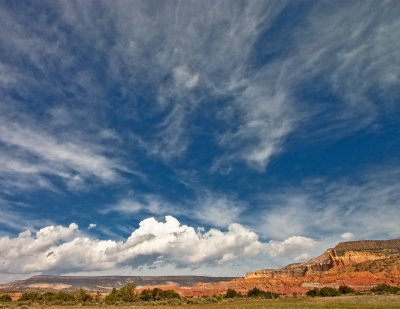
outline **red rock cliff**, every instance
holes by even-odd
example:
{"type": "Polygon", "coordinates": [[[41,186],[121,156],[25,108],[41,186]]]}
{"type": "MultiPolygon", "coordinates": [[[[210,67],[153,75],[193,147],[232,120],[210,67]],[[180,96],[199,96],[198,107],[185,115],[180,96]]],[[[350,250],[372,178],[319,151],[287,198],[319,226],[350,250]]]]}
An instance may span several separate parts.
{"type": "MultiPolygon", "coordinates": [[[[319,256],[304,263],[291,264],[280,269],[265,269],[247,273],[245,278],[299,278],[311,275],[320,275],[327,272],[331,272],[340,268],[378,260],[392,260],[400,254],[400,238],[393,240],[377,240],[355,241],[339,243],[335,248],[329,249],[319,256]]],[[[373,273],[374,269],[372,266],[371,270],[373,273]]]]}

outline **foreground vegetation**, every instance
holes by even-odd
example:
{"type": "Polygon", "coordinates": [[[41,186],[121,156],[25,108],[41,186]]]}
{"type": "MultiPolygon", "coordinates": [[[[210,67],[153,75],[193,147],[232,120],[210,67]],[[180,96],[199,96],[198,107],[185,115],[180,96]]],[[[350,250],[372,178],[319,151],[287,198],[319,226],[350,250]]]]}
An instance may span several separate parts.
{"type": "MultiPolygon", "coordinates": [[[[36,291],[23,292],[18,301],[21,305],[31,305],[36,303],[46,305],[70,305],[79,304],[83,305],[100,304],[116,305],[146,303],[151,302],[155,304],[186,304],[209,303],[218,303],[225,299],[242,298],[255,298],[272,299],[277,298],[281,295],[268,291],[264,291],[257,288],[250,289],[246,295],[242,295],[235,290],[229,289],[225,294],[211,297],[203,297],[197,298],[183,297],[175,291],[171,290],[163,290],[158,288],[152,289],[146,289],[139,292],[136,291],[136,284],[129,283],[119,289],[114,288],[104,299],[100,293],[94,295],[83,289],[68,292],[64,291],[40,293],[36,291]]],[[[0,303],[12,302],[12,297],[8,294],[4,294],[0,296],[0,303]]]]}
{"type": "Polygon", "coordinates": [[[147,289],[137,292],[134,284],[130,283],[119,289],[113,289],[111,293],[104,297],[99,293],[91,294],[83,289],[68,292],[64,291],[39,293],[34,291],[22,293],[18,301],[12,301],[10,294],[0,294],[0,308],[41,308],[45,307],[58,308],[76,308],[84,306],[90,307],[113,308],[130,307],[143,308],[149,305],[163,305],[163,309],[189,306],[195,308],[251,308],[264,308],[268,307],[279,308],[394,308],[400,308],[400,288],[384,284],[378,285],[371,289],[369,294],[358,294],[351,288],[347,286],[342,286],[337,289],[329,287],[316,288],[307,292],[308,297],[289,297],[271,292],[253,288],[243,295],[234,290],[230,289],[223,295],[208,297],[183,297],[173,290],[147,289]]]}
{"type": "MultiPolygon", "coordinates": [[[[308,296],[315,297],[319,296],[320,297],[331,297],[338,296],[346,294],[355,294],[356,292],[351,287],[345,286],[341,286],[337,289],[331,287],[315,288],[311,290],[310,290],[305,294],[308,296]]],[[[400,288],[386,284],[379,284],[371,289],[370,292],[374,293],[375,294],[400,294],[400,288]]]]}
{"type": "MultiPolygon", "coordinates": [[[[223,309],[262,309],[266,308],[287,309],[315,309],[319,308],[334,309],[392,309],[400,307],[400,295],[361,295],[359,296],[344,296],[331,298],[307,297],[293,298],[295,297],[285,298],[281,297],[276,299],[244,298],[224,299],[217,303],[212,303],[182,304],[178,306],[175,304],[167,304],[160,307],[164,309],[181,308],[194,308],[199,309],[203,308],[210,309],[216,308],[223,309]]],[[[33,308],[37,309],[41,308],[64,309],[75,309],[82,308],[82,305],[46,305],[35,303],[29,305],[19,302],[13,302],[11,303],[0,303],[0,308],[18,309],[16,308],[24,309],[33,308]]],[[[148,303],[135,303],[133,306],[128,304],[123,304],[115,305],[102,303],[98,304],[86,304],[83,308],[93,308],[116,309],[124,308],[147,309],[152,306],[160,304],[156,302],[150,302],[148,303]]]]}

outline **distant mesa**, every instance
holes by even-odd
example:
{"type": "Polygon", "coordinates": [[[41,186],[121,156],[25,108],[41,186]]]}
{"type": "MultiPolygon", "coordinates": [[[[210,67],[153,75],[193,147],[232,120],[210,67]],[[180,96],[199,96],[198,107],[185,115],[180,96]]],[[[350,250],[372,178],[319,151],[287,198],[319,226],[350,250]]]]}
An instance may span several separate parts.
{"type": "Polygon", "coordinates": [[[318,276],[326,274],[367,271],[372,273],[376,273],[384,271],[392,271],[393,267],[400,271],[400,268],[394,267],[400,263],[400,239],[392,240],[376,240],[354,241],[340,243],[333,248],[326,251],[318,257],[303,263],[294,263],[280,269],[265,269],[247,273],[245,278],[301,278],[309,276],[318,276]]]}
{"type": "Polygon", "coordinates": [[[235,279],[237,277],[219,277],[197,276],[67,276],[45,275],[39,275],[23,280],[19,280],[6,284],[0,285],[0,289],[10,289],[18,291],[31,290],[73,290],[79,288],[84,288],[89,290],[102,291],[110,291],[113,287],[118,288],[130,282],[133,282],[139,286],[172,285],[183,286],[191,286],[197,283],[210,283],[235,279]]]}

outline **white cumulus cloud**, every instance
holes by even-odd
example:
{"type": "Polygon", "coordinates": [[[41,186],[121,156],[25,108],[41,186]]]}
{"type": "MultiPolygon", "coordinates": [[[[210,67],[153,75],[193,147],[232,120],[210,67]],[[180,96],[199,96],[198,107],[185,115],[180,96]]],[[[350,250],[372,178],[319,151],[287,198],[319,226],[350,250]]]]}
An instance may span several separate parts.
{"type": "Polygon", "coordinates": [[[0,238],[0,273],[9,274],[27,274],[37,272],[51,272],[55,273],[87,271],[93,271],[116,270],[122,267],[136,268],[146,266],[156,267],[162,265],[173,265],[177,267],[198,267],[206,265],[220,265],[247,257],[255,256],[263,253],[272,256],[288,254],[299,254],[305,249],[313,246],[313,240],[304,237],[294,236],[282,242],[274,242],[264,243],[260,241],[257,234],[239,224],[231,224],[226,231],[211,229],[205,232],[180,223],[177,219],[171,216],[166,216],[164,222],[158,221],[154,218],[148,218],[140,222],[138,227],[125,241],[103,240],[88,237],[78,230],[78,226],[72,222],[69,227],[57,226],[48,226],[40,230],[34,235],[29,231],[25,231],[13,238],[7,236],[0,238]]]}

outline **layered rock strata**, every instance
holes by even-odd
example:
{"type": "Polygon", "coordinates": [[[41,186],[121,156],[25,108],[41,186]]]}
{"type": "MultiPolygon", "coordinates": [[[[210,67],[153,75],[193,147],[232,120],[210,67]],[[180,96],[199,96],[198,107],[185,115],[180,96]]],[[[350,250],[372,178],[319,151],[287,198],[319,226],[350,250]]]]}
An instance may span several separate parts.
{"type": "Polygon", "coordinates": [[[393,240],[381,240],[353,241],[340,243],[333,248],[326,251],[321,255],[304,263],[299,263],[291,264],[280,269],[265,269],[247,273],[245,278],[266,278],[270,279],[275,278],[303,278],[301,277],[320,275],[346,266],[350,266],[378,260],[395,259],[400,253],[400,238],[393,240]]]}

